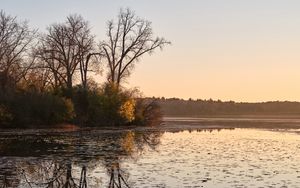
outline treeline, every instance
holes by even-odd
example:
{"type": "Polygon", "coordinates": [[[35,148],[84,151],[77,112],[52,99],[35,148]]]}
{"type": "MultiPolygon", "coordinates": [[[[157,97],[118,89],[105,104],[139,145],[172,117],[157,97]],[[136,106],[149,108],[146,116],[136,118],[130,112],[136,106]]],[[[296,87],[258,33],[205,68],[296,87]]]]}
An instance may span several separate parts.
{"type": "Polygon", "coordinates": [[[158,108],[154,103],[140,99],[139,92],[122,87],[122,83],[129,76],[135,65],[143,55],[153,53],[157,48],[161,49],[170,43],[163,38],[154,36],[150,22],[137,16],[129,9],[121,9],[116,20],[108,21],[106,30],[107,34],[105,40],[95,41],[96,36],[92,33],[90,25],[82,16],[75,14],[68,16],[64,22],[52,24],[47,27],[45,32],[40,32],[36,29],[30,28],[27,21],[23,21],[0,10],[0,127],[9,126],[48,125],[62,123],[74,123],[87,126],[98,125],[118,125],[138,123],[144,123],[150,119],[144,115],[151,109],[155,112],[158,108]],[[107,82],[100,83],[93,78],[102,72],[106,72],[107,82]]]}
{"type": "MultiPolygon", "coordinates": [[[[208,100],[200,100],[202,99],[195,100],[191,99],[187,100],[176,98],[171,98],[167,99],[163,98],[155,98],[155,99],[162,109],[163,115],[168,116],[207,116],[246,115],[283,115],[300,116],[300,102],[278,101],[256,103],[236,102],[232,101],[208,100]]],[[[154,101],[154,98],[150,99],[154,101]]]]}

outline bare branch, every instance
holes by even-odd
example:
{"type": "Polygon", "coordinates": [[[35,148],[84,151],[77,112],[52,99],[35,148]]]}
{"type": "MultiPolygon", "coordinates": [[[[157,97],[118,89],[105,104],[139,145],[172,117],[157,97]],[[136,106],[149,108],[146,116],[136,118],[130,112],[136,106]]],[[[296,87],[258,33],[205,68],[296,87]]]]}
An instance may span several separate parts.
{"type": "Polygon", "coordinates": [[[163,49],[167,45],[171,43],[163,38],[154,37],[151,25],[151,22],[140,18],[136,16],[134,12],[129,9],[123,10],[121,8],[118,18],[117,22],[112,21],[108,22],[108,29],[107,33],[108,39],[107,41],[103,41],[100,45],[100,50],[104,50],[107,63],[110,70],[108,77],[109,81],[119,86],[121,82],[126,76],[130,74],[130,68],[134,67],[135,63],[146,53],[150,54],[154,52],[154,50],[158,48],[163,49]]]}

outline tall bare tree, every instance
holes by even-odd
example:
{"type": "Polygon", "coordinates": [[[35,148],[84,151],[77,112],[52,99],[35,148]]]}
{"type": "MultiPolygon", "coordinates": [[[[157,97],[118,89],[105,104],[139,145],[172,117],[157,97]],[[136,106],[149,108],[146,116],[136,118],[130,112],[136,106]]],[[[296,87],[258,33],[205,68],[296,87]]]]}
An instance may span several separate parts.
{"type": "Polygon", "coordinates": [[[38,57],[44,61],[44,68],[50,69],[53,75],[55,83],[61,87],[66,87],[70,90],[72,89],[74,77],[78,70],[80,70],[81,80],[84,87],[86,87],[87,83],[87,76],[90,66],[90,62],[91,56],[98,54],[93,52],[94,46],[94,37],[91,33],[90,28],[88,22],[84,20],[81,16],[77,15],[72,15],[68,17],[66,23],[56,24],[52,24],[48,29],[48,33],[41,37],[41,44],[37,54],[38,54],[38,57]]]}
{"type": "Polygon", "coordinates": [[[27,72],[33,62],[29,57],[29,53],[30,45],[34,39],[36,31],[30,29],[28,25],[27,21],[18,21],[17,18],[6,14],[1,9],[0,14],[0,90],[5,91],[10,85],[16,85],[24,76],[27,72]]]}
{"type": "Polygon", "coordinates": [[[123,10],[121,8],[118,18],[117,22],[109,21],[107,25],[107,35],[108,39],[106,41],[102,41],[99,46],[105,57],[108,64],[109,70],[108,78],[109,82],[115,84],[119,86],[121,82],[125,77],[129,76],[131,71],[135,64],[146,53],[150,54],[154,52],[154,50],[158,48],[163,49],[164,46],[171,43],[163,38],[154,36],[151,24],[151,22],[140,18],[136,16],[134,12],[129,9],[123,10]]]}

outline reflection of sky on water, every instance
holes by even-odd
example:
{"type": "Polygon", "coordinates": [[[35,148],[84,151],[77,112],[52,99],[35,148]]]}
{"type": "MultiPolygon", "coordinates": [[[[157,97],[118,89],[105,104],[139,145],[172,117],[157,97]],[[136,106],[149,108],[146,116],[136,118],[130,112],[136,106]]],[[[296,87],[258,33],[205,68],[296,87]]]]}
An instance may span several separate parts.
{"type": "Polygon", "coordinates": [[[253,129],[237,129],[233,130],[227,130],[208,132],[194,132],[166,133],[162,136],[160,145],[156,153],[150,152],[144,155],[138,162],[130,167],[135,172],[142,171],[147,178],[142,180],[145,184],[152,179],[153,185],[157,185],[165,183],[171,187],[178,187],[202,185],[206,187],[265,187],[269,186],[278,187],[284,186],[293,187],[299,186],[300,182],[300,164],[299,160],[300,156],[300,136],[295,134],[253,129]],[[152,173],[142,169],[152,169],[152,173]]]}
{"type": "Polygon", "coordinates": [[[297,187],[300,183],[300,136],[292,132],[273,131],[258,129],[246,129],[189,131],[160,131],[150,130],[131,131],[101,130],[73,132],[67,133],[61,132],[32,134],[32,132],[21,136],[14,136],[7,131],[6,137],[2,132],[0,139],[0,184],[6,183],[11,186],[28,187],[46,187],[46,183],[58,176],[61,184],[69,181],[71,186],[79,185],[81,181],[86,180],[89,187],[109,186],[112,178],[118,183],[119,177],[123,188],[127,184],[131,187],[194,187],[198,186],[209,187],[265,187],[269,186],[278,187],[284,186],[291,187],[297,187]],[[87,175],[82,179],[84,171],[87,175]]]}

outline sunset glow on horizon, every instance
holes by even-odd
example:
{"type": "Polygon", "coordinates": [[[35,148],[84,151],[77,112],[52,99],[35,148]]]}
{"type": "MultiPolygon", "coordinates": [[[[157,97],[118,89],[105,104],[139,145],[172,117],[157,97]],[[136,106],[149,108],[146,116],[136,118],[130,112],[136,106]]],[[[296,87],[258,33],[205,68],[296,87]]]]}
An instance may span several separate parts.
{"type": "Polygon", "coordinates": [[[300,101],[300,1],[292,0],[283,1],[277,0],[256,0],[250,1],[228,0],[217,0],[201,1],[197,0],[183,1],[179,0],[149,1],[120,0],[108,1],[89,0],[91,1],[70,0],[60,1],[56,0],[48,1],[30,0],[26,1],[8,0],[1,0],[1,9],[11,15],[16,15],[20,19],[29,19],[29,25],[42,31],[50,24],[63,21],[69,14],[77,13],[89,20],[92,27],[93,34],[97,35],[97,41],[102,40],[105,35],[106,21],[116,17],[120,8],[128,7],[135,11],[137,15],[152,22],[155,35],[164,37],[172,42],[172,45],[168,46],[162,51],[158,50],[150,56],[146,55],[137,65],[127,84],[130,87],[138,87],[146,96],[202,99],[229,100],[249,102],[268,101],[300,101]]]}

